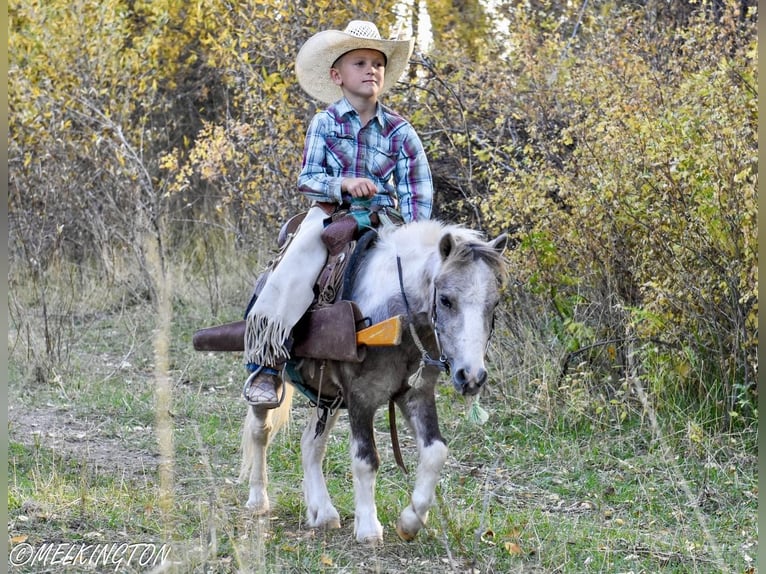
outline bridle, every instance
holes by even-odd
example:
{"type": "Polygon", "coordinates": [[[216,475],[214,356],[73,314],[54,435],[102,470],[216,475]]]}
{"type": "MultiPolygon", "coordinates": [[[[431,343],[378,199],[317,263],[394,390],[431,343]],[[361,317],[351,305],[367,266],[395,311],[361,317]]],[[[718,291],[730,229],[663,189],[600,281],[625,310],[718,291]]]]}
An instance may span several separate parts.
{"type": "MultiPolygon", "coordinates": [[[[431,313],[429,318],[431,328],[434,334],[438,350],[440,355],[438,359],[433,359],[425,348],[417,334],[414,324],[414,318],[404,289],[401,259],[398,254],[396,260],[400,292],[402,296],[407,314],[410,332],[414,342],[421,354],[421,361],[419,369],[417,373],[419,379],[420,373],[425,366],[431,366],[435,367],[449,375],[450,371],[451,360],[445,354],[440,339],[437,316],[437,304],[436,300],[437,294],[436,285],[434,284],[432,295],[431,313]]],[[[485,347],[485,353],[487,352],[495,326],[495,315],[493,311],[489,335],[485,347]]]]}

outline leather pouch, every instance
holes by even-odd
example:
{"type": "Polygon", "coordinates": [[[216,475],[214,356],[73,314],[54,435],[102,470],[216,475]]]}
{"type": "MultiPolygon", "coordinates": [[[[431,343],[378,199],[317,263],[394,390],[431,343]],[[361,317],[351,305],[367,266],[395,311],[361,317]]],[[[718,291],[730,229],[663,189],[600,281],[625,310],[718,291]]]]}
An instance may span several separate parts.
{"type": "Polygon", "coordinates": [[[326,359],[349,362],[360,362],[364,360],[366,353],[366,346],[357,346],[356,337],[357,326],[363,322],[363,317],[357,305],[350,301],[342,300],[331,305],[320,307],[307,313],[296,326],[293,332],[294,340],[292,356],[299,357],[326,359]]]}
{"type": "MultiPolygon", "coordinates": [[[[361,312],[356,304],[350,301],[343,300],[336,303],[315,309],[307,313],[294,328],[292,356],[352,362],[362,362],[366,355],[366,347],[357,345],[356,337],[357,327],[364,322],[361,312]]],[[[246,326],[245,319],[231,323],[200,329],[193,334],[193,346],[196,351],[214,351],[227,352],[244,351],[244,337],[246,326]]]]}

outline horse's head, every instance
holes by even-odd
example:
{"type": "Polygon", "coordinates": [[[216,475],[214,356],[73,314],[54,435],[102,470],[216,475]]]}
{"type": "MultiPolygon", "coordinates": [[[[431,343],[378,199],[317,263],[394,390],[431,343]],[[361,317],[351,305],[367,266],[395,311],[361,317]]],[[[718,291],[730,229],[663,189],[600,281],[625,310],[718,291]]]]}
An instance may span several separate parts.
{"type": "Polygon", "coordinates": [[[507,242],[507,236],[503,234],[489,242],[466,240],[447,232],[439,241],[439,253],[442,264],[434,279],[432,318],[442,357],[448,363],[454,387],[463,395],[475,395],[486,381],[485,354],[493,327],[495,309],[500,299],[500,279],[504,274],[504,262],[501,254],[507,242]]]}

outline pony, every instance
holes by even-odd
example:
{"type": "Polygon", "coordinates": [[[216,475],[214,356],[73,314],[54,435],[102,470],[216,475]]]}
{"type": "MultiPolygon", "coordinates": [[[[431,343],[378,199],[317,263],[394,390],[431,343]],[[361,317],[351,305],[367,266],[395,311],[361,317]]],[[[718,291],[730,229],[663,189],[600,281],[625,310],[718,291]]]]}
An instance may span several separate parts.
{"type": "MultiPolygon", "coordinates": [[[[508,240],[505,234],[486,242],[480,233],[465,227],[429,220],[381,228],[375,243],[369,249],[351,283],[351,299],[374,324],[399,313],[405,315],[407,326],[398,346],[368,348],[361,363],[303,359],[295,366],[305,386],[332,404],[329,408],[313,410],[300,442],[307,527],[312,528],[340,528],[340,516],[330,498],[322,469],[329,434],[341,414],[338,405],[345,402],[350,428],[350,449],[354,494],[354,534],[357,542],[375,544],[383,541],[383,528],[376,513],[375,484],[380,462],[373,431],[373,417],[379,408],[393,400],[415,436],[418,454],[416,477],[409,504],[401,511],[395,527],[400,538],[410,542],[426,524],[435,496],[435,487],[449,451],[439,429],[434,388],[442,371],[448,372],[455,389],[464,397],[473,398],[488,380],[485,357],[506,272],[503,251],[508,240]]],[[[284,402],[274,410],[250,406],[243,425],[240,482],[249,479],[249,497],[245,505],[259,515],[270,511],[266,457],[270,441],[288,419],[294,392],[292,384],[286,384],[284,402]]]]}

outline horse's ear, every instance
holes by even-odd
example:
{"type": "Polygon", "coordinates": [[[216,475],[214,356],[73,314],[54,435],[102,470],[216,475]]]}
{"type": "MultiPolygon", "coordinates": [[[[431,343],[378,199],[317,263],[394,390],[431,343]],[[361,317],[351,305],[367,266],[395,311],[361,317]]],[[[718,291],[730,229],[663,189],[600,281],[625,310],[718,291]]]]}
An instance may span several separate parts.
{"type": "Polygon", "coordinates": [[[506,247],[508,242],[508,237],[507,233],[502,233],[497,237],[493,240],[487,244],[498,252],[502,253],[506,247]]]}
{"type": "Polygon", "coordinates": [[[454,248],[455,246],[455,241],[451,233],[446,233],[441,237],[439,244],[439,252],[442,260],[446,260],[454,248]]]}

